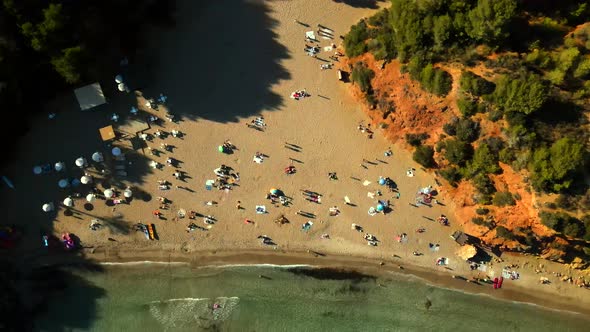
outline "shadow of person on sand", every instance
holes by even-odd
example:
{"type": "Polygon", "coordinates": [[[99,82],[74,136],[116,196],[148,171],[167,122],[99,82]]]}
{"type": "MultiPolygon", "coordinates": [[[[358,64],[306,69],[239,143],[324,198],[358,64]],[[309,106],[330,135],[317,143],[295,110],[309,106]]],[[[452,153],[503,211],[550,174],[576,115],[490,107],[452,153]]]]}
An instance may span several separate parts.
{"type": "Polygon", "coordinates": [[[279,23],[270,17],[270,9],[264,2],[240,0],[218,0],[216,1],[178,1],[176,10],[184,14],[179,16],[174,29],[164,29],[154,32],[150,39],[158,42],[153,46],[153,57],[151,66],[152,70],[144,80],[148,83],[141,90],[144,96],[154,96],[164,92],[169,98],[168,109],[180,118],[193,119],[201,118],[219,122],[237,122],[241,118],[257,114],[263,110],[277,110],[283,103],[284,97],[271,91],[271,87],[280,81],[289,79],[291,75],[280,62],[290,57],[286,47],[278,42],[278,36],[272,29],[279,23]]]}

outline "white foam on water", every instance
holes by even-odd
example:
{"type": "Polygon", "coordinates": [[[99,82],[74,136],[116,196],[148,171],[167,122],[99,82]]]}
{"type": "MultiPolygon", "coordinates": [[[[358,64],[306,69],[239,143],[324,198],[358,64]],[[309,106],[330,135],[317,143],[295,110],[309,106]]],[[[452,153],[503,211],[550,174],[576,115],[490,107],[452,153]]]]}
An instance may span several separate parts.
{"type": "Polygon", "coordinates": [[[126,266],[143,265],[189,265],[189,263],[185,262],[180,262],[160,261],[134,261],[130,262],[101,262],[98,264],[103,265],[117,265],[121,266],[122,265],[126,266]]]}
{"type": "Polygon", "coordinates": [[[217,265],[203,266],[200,268],[225,268],[246,267],[260,267],[279,268],[286,269],[290,268],[311,267],[316,267],[312,265],[302,264],[283,265],[279,264],[226,264],[224,265],[217,265]]]}
{"type": "Polygon", "coordinates": [[[238,305],[239,301],[239,297],[219,297],[214,299],[206,298],[179,298],[148,302],[150,314],[162,325],[163,330],[174,330],[175,328],[192,327],[210,328],[228,319],[238,305]],[[214,304],[220,305],[217,309],[213,309],[214,304]]]}
{"type": "Polygon", "coordinates": [[[172,299],[162,300],[152,301],[147,304],[167,303],[171,302],[186,301],[206,301],[210,299],[208,298],[176,298],[172,299]]]}

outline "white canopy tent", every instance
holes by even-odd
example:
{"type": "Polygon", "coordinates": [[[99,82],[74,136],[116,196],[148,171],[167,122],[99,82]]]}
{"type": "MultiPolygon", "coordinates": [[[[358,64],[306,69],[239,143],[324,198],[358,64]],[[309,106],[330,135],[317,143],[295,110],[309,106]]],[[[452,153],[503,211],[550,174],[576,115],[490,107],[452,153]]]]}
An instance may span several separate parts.
{"type": "Polygon", "coordinates": [[[73,90],[80,106],[81,110],[88,110],[106,103],[106,99],[99,83],[94,83],[81,88],[73,90]]]}
{"type": "Polygon", "coordinates": [[[133,193],[132,193],[131,189],[127,188],[124,192],[124,197],[128,198],[132,197],[133,193]]]}
{"type": "Polygon", "coordinates": [[[86,197],[87,202],[88,202],[92,203],[95,199],[95,195],[93,194],[88,194],[86,197]]]}

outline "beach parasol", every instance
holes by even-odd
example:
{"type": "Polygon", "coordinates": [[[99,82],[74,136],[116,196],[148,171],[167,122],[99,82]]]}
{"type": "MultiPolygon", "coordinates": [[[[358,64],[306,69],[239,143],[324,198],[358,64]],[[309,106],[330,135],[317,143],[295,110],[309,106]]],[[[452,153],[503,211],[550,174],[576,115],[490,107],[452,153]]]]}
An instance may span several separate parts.
{"type": "Polygon", "coordinates": [[[65,188],[69,185],[69,181],[66,179],[61,179],[60,181],[59,179],[58,186],[61,188],[65,188]]]}
{"type": "Polygon", "coordinates": [[[84,167],[86,163],[86,161],[83,157],[79,157],[81,158],[76,159],[75,164],[76,166],[80,167],[84,167]]]}
{"type": "Polygon", "coordinates": [[[57,162],[54,166],[55,170],[58,172],[62,171],[63,169],[64,171],[65,165],[63,162],[57,162]]]}
{"type": "Polygon", "coordinates": [[[42,206],[42,210],[45,212],[49,212],[53,210],[54,208],[53,203],[47,203],[42,206]]]}
{"type": "Polygon", "coordinates": [[[69,197],[68,197],[64,199],[63,204],[68,207],[72,207],[73,205],[73,200],[69,197]]]}
{"type": "Polygon", "coordinates": [[[87,184],[92,182],[92,177],[85,175],[81,177],[80,182],[83,184],[87,184]]]}
{"type": "Polygon", "coordinates": [[[106,198],[110,198],[114,196],[114,191],[111,189],[107,189],[104,191],[104,195],[106,198]]]}
{"type": "Polygon", "coordinates": [[[351,201],[349,197],[347,195],[346,197],[345,195],[344,200],[346,204],[351,204],[351,201]]]}
{"type": "Polygon", "coordinates": [[[279,196],[283,196],[285,194],[280,190],[275,188],[271,188],[270,191],[271,194],[279,196]]]}
{"type": "Polygon", "coordinates": [[[477,254],[477,249],[472,245],[465,245],[463,246],[457,250],[457,255],[461,258],[465,260],[467,260],[473,257],[477,254]]]}
{"type": "Polygon", "coordinates": [[[95,199],[95,195],[93,194],[89,194],[86,196],[86,200],[90,203],[94,201],[95,199]]]}
{"type": "Polygon", "coordinates": [[[158,168],[159,165],[157,161],[156,163],[156,161],[152,160],[149,165],[151,165],[149,166],[155,169],[158,168]]]}
{"type": "Polygon", "coordinates": [[[92,160],[96,162],[101,162],[103,161],[103,157],[102,153],[98,152],[94,152],[92,156],[92,160]]]}
{"type": "Polygon", "coordinates": [[[119,83],[118,86],[118,90],[122,92],[126,91],[126,85],[123,83],[119,83]]]}
{"type": "Polygon", "coordinates": [[[384,206],[382,204],[378,204],[376,208],[376,211],[381,212],[384,210],[384,206]]]}
{"type": "Polygon", "coordinates": [[[113,157],[114,156],[120,156],[121,154],[122,153],[120,148],[118,147],[114,147],[112,150],[113,157]]]}
{"type": "Polygon", "coordinates": [[[121,83],[123,82],[123,78],[122,75],[117,75],[115,78],[115,82],[117,83],[121,83]]]}
{"type": "Polygon", "coordinates": [[[42,168],[39,166],[35,166],[33,169],[33,173],[36,175],[38,175],[42,173],[42,168]]]}
{"type": "Polygon", "coordinates": [[[124,192],[124,197],[128,198],[132,197],[133,193],[132,193],[131,189],[127,188],[124,192]]]}
{"type": "Polygon", "coordinates": [[[378,182],[380,185],[384,185],[386,181],[385,180],[384,178],[380,177],[378,182]]]}
{"type": "Polygon", "coordinates": [[[224,151],[224,147],[220,145],[219,147],[218,145],[218,151],[223,153],[224,151]]]}
{"type": "Polygon", "coordinates": [[[81,184],[80,180],[79,180],[76,178],[75,178],[71,181],[71,185],[74,187],[76,187],[80,185],[81,184]]]}
{"type": "Polygon", "coordinates": [[[130,112],[132,115],[136,115],[138,113],[138,109],[134,106],[132,106],[130,112]]]}

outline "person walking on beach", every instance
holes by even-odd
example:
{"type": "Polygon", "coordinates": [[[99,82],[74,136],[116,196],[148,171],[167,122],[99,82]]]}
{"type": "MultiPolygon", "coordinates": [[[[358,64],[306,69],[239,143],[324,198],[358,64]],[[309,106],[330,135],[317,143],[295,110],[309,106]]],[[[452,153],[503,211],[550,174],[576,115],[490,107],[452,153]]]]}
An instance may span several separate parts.
{"type": "Polygon", "coordinates": [[[241,202],[242,201],[238,200],[236,206],[237,209],[240,210],[242,209],[241,202]]]}

